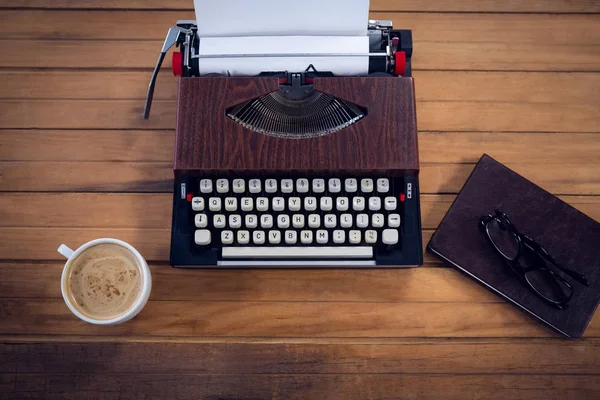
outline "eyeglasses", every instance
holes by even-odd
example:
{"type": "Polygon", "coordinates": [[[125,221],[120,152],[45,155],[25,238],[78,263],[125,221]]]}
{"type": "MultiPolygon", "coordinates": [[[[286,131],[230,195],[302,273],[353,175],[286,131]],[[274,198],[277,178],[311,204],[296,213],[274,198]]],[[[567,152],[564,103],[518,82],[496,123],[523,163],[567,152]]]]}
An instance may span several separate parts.
{"type": "Polygon", "coordinates": [[[511,222],[506,214],[496,209],[494,213],[480,218],[480,227],[488,240],[511,268],[532,291],[542,299],[551,305],[559,309],[565,309],[573,294],[573,288],[570,283],[553,269],[558,270],[585,286],[589,286],[588,280],[582,275],[557,263],[544,248],[532,239],[518,231],[511,222]]]}

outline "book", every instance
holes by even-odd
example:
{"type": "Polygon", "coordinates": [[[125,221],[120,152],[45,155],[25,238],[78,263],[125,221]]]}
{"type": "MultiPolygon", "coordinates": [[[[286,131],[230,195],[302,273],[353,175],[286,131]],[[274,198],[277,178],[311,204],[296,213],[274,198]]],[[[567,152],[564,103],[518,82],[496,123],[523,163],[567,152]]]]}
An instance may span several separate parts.
{"type": "Polygon", "coordinates": [[[538,319],[556,331],[570,338],[577,338],[582,336],[600,301],[600,224],[596,221],[492,158],[484,153],[432,237],[427,248],[431,252],[525,312],[538,319]],[[538,297],[527,287],[496,252],[478,226],[481,217],[493,213],[496,208],[507,214],[514,226],[522,233],[530,237],[544,247],[557,262],[584,275],[591,285],[587,287],[562,274],[572,284],[574,292],[566,310],[555,308],[538,297]]]}

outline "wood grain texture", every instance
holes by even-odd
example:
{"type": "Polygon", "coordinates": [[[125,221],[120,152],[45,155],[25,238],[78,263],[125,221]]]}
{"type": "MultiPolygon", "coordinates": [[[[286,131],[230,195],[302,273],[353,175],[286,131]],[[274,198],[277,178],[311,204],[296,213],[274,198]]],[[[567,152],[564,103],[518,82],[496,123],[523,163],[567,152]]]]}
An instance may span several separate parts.
{"type": "MultiPolygon", "coordinates": [[[[348,270],[340,269],[318,270],[196,270],[174,269],[163,263],[151,263],[151,271],[153,278],[152,301],[214,301],[345,302],[389,303],[410,302],[439,302],[458,303],[471,301],[481,303],[500,303],[501,299],[465,278],[458,272],[449,268],[421,268],[372,271],[368,269],[348,270]],[[377,291],[371,290],[377,286],[377,291]]],[[[57,261],[34,263],[0,263],[0,299],[62,299],[60,288],[55,281],[61,273],[64,263],[57,261]]]]}
{"type": "MultiPolygon", "coordinates": [[[[43,129],[39,130],[4,130],[0,136],[0,161],[6,161],[133,162],[151,162],[172,163],[175,138],[175,132],[167,130],[56,130],[43,129]]],[[[420,131],[418,136],[419,144],[419,158],[422,163],[476,163],[483,153],[488,153],[505,163],[516,165],[525,163],[532,164],[564,164],[566,159],[571,164],[585,164],[595,169],[600,160],[597,155],[600,151],[600,141],[597,133],[579,133],[575,134],[563,132],[552,133],[514,132],[442,132],[420,131]],[[569,146],[563,144],[568,140],[569,146]]]]}
{"type": "MultiPolygon", "coordinates": [[[[595,315],[583,340],[566,341],[462,275],[426,254],[425,267],[407,270],[177,270],[167,266],[169,239],[177,82],[170,74],[170,55],[159,77],[151,120],[143,121],[141,114],[149,77],[168,27],[178,19],[194,18],[191,1],[17,0],[0,6],[0,239],[0,399],[130,399],[200,398],[209,399],[465,399],[600,399],[599,314],[595,315]],[[64,262],[55,250],[61,242],[74,246],[101,236],[115,236],[131,242],[150,260],[154,284],[149,306],[131,323],[109,328],[91,327],[70,315],[61,298],[58,279],[64,262]]],[[[372,0],[370,18],[391,19],[395,26],[414,30],[415,52],[413,63],[418,117],[424,244],[440,221],[481,154],[485,152],[600,221],[600,130],[600,56],[599,3],[591,0],[473,1],[372,0]]]]}
{"type": "MultiPolygon", "coordinates": [[[[303,337],[352,338],[356,337],[373,338],[404,337],[459,337],[463,338],[492,337],[498,338],[515,337],[557,338],[558,335],[513,306],[505,303],[459,303],[411,302],[389,303],[347,302],[342,303],[322,302],[298,302],[204,301],[200,302],[158,301],[150,300],[140,314],[128,323],[109,327],[86,324],[73,315],[61,299],[0,299],[0,313],[3,323],[0,327],[0,335],[17,335],[23,332],[34,335],[93,335],[114,336],[125,335],[203,337],[213,336],[228,337],[303,337]]],[[[600,337],[600,315],[596,313],[583,336],[587,338],[600,337]]]]}
{"type": "MultiPolygon", "coordinates": [[[[597,106],[591,103],[581,104],[562,104],[557,112],[558,104],[482,101],[417,101],[418,116],[417,125],[419,130],[430,131],[562,132],[598,132],[597,118],[600,112],[597,106]]],[[[18,129],[114,129],[176,129],[176,102],[171,100],[154,100],[151,115],[148,120],[142,119],[143,99],[137,100],[0,100],[0,117],[5,128],[18,129]]]]}
{"type": "Polygon", "coordinates": [[[119,375],[107,373],[90,374],[22,374],[15,377],[15,396],[20,399],[38,399],[41,395],[48,399],[80,399],[83,392],[89,399],[132,399],[157,400],[172,396],[181,399],[281,399],[338,399],[349,400],[403,398],[461,400],[465,398],[464,388],[468,386],[470,398],[495,400],[514,399],[543,400],[552,399],[562,400],[591,399],[596,397],[600,391],[598,381],[586,376],[560,375],[461,375],[453,376],[386,374],[342,375],[335,374],[297,375],[206,375],[202,374],[188,375],[163,374],[157,375],[119,375]]]}
{"type": "MultiPolygon", "coordinates": [[[[101,228],[170,229],[172,198],[172,194],[144,193],[47,193],[43,195],[32,195],[28,193],[1,193],[0,198],[0,219],[3,227],[24,227],[101,228]]],[[[421,202],[422,228],[427,229],[435,229],[455,199],[455,195],[436,195],[422,194],[421,202]]],[[[600,196],[561,196],[561,199],[596,220],[600,221],[600,196]]]]}
{"type": "MultiPolygon", "coordinates": [[[[474,101],[519,103],[523,108],[532,103],[553,104],[595,104],[600,102],[600,78],[598,74],[580,73],[542,72],[414,71],[416,98],[418,102],[433,101],[474,101]]],[[[102,99],[141,100],[145,99],[148,83],[151,75],[151,71],[121,71],[109,70],[87,71],[66,71],[44,70],[32,74],[21,70],[0,70],[0,99],[39,99],[43,100],[70,99],[81,99],[98,100],[102,99]]],[[[154,99],[165,100],[177,100],[177,80],[167,71],[159,74],[154,94],[154,99]]]]}
{"type": "MultiPolygon", "coordinates": [[[[567,0],[536,0],[525,3],[517,0],[504,1],[498,0],[487,0],[475,2],[468,0],[455,1],[450,3],[440,0],[425,2],[418,0],[401,1],[397,0],[372,0],[370,6],[371,10],[384,11],[418,11],[441,12],[527,12],[550,13],[593,13],[600,12],[600,8],[597,3],[592,0],[586,0],[574,2],[567,0]]],[[[17,0],[7,4],[0,4],[0,8],[32,8],[55,9],[71,9],[75,8],[88,9],[126,9],[145,10],[149,9],[156,10],[194,10],[191,2],[187,0],[171,0],[168,4],[163,1],[155,0],[146,1],[138,0],[117,1],[111,0],[107,1],[91,0],[80,1],[66,0],[56,0],[50,3],[42,0],[17,0]]]]}
{"type": "Polygon", "coordinates": [[[177,126],[174,169],[183,171],[230,170],[264,170],[295,171],[299,170],[368,172],[378,170],[391,174],[418,174],[419,167],[413,79],[397,77],[365,78],[354,77],[314,78],[315,90],[368,109],[367,115],[359,121],[335,133],[304,139],[288,140],[250,130],[228,117],[223,110],[270,93],[278,89],[277,78],[261,78],[205,77],[199,78],[180,78],[177,117],[177,126]],[[214,93],[223,93],[215,99],[214,93]]]}
{"type": "Polygon", "coordinates": [[[2,371],[10,372],[16,369],[25,373],[47,374],[92,373],[102,369],[106,359],[110,359],[113,374],[145,373],[150,374],[381,374],[537,374],[559,373],[579,375],[599,373],[600,350],[598,339],[589,339],[582,343],[562,342],[547,339],[525,340],[493,340],[479,341],[457,339],[444,341],[420,341],[412,339],[396,339],[384,345],[361,343],[325,343],[310,347],[303,343],[262,343],[258,342],[234,343],[207,342],[190,345],[175,343],[79,343],[17,344],[8,346],[5,355],[11,361],[4,365],[2,371]],[[553,346],[556,352],[545,354],[546,346],[553,346]],[[498,361],[494,366],[489,363],[490,358],[498,361]]]}
{"type": "MultiPolygon", "coordinates": [[[[173,164],[164,162],[149,163],[145,162],[82,162],[77,162],[75,169],[73,162],[0,162],[0,191],[65,192],[157,192],[165,193],[173,191],[173,164]]],[[[598,164],[532,164],[520,162],[505,164],[552,193],[559,195],[565,194],[594,195],[600,194],[600,179],[598,164]]],[[[458,193],[474,167],[472,163],[462,164],[454,163],[424,164],[420,165],[420,189],[422,193],[430,194],[441,193],[458,193]]],[[[490,156],[496,156],[493,151],[490,156]]]]}
{"type": "MultiPolygon", "coordinates": [[[[170,227],[165,229],[109,228],[55,228],[51,227],[37,228],[4,228],[0,227],[0,235],[3,239],[0,243],[0,260],[63,260],[63,258],[56,250],[61,243],[77,247],[89,241],[103,237],[113,237],[127,242],[134,246],[147,260],[154,261],[168,262],[169,257],[170,237],[171,232],[170,227]]],[[[432,234],[432,230],[423,230],[422,236],[424,248],[432,234]]],[[[433,256],[427,254],[424,258],[425,263],[439,263],[433,256]]],[[[169,215],[172,210],[168,210],[169,215]]]]}

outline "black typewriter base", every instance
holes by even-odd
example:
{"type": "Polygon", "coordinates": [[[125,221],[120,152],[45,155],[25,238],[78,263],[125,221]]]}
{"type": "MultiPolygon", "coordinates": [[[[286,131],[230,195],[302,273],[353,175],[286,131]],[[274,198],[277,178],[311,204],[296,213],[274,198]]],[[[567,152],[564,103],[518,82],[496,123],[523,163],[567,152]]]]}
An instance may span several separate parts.
{"type": "MultiPolygon", "coordinates": [[[[194,212],[191,207],[191,195],[199,195],[198,182],[200,178],[188,175],[184,175],[175,181],[174,188],[170,256],[170,266],[181,268],[335,268],[395,268],[416,267],[423,263],[419,186],[417,177],[411,176],[406,176],[402,178],[389,178],[399,186],[398,180],[402,183],[404,198],[400,212],[402,222],[400,230],[400,237],[401,249],[394,249],[390,251],[389,247],[379,242],[373,246],[374,255],[373,259],[355,260],[334,260],[312,259],[293,260],[287,259],[249,259],[225,261],[221,255],[221,246],[220,242],[213,246],[199,246],[194,243],[194,233],[196,229],[194,225],[194,212]],[[410,198],[406,187],[411,184],[410,198]]],[[[203,177],[217,179],[218,177],[203,176],[203,177]]],[[[286,174],[287,178],[297,178],[286,174]]],[[[211,194],[203,194],[207,199],[211,194]]],[[[267,243],[263,246],[274,246],[267,243]]],[[[320,246],[314,243],[309,246],[320,246]]],[[[294,246],[304,246],[299,243],[294,246]]],[[[276,246],[287,246],[283,244],[276,246]]]]}

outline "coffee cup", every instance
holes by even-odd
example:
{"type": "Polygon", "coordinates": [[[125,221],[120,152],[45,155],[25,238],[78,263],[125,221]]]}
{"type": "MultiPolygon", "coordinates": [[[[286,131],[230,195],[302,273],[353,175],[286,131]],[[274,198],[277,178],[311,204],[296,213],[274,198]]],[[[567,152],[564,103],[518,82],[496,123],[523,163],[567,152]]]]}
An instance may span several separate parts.
{"type": "Polygon", "coordinates": [[[133,246],[121,240],[110,238],[101,238],[85,243],[74,251],[64,244],[58,248],[58,252],[64,256],[67,260],[63,269],[61,281],[61,288],[63,299],[72,313],[82,320],[92,324],[103,325],[115,325],[128,321],[137,315],[143,308],[149,299],[152,283],[150,270],[145,260],[133,246]]]}

